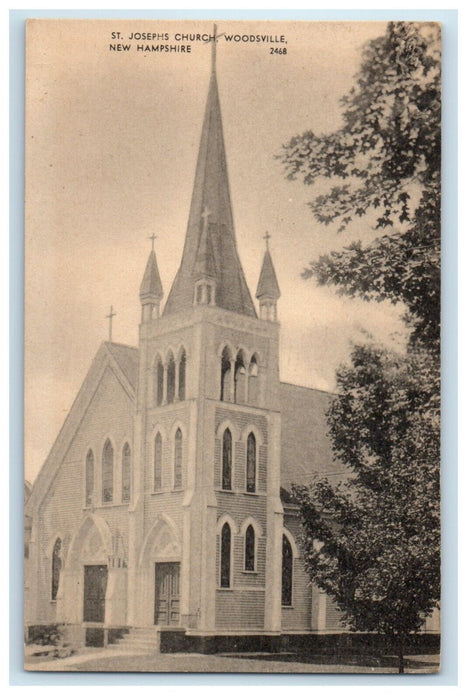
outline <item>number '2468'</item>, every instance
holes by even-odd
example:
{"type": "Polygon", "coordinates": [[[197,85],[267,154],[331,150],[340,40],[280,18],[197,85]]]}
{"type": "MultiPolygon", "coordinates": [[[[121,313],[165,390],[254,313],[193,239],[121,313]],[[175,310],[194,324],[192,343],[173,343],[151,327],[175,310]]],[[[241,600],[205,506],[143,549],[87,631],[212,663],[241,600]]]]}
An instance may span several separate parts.
{"type": "Polygon", "coordinates": [[[287,49],[285,48],[270,48],[270,54],[280,54],[284,55],[287,54],[287,49]]]}

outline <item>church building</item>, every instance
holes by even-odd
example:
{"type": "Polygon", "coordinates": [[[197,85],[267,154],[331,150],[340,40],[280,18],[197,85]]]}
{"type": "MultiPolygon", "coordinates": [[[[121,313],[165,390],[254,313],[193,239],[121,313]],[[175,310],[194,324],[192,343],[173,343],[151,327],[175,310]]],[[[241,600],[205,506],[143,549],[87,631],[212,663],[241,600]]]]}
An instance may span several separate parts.
{"type": "Polygon", "coordinates": [[[297,508],[290,497],[291,483],[307,483],[314,472],[333,475],[343,469],[333,461],[324,415],[331,396],[324,392],[280,382],[279,371],[279,286],[267,240],[254,303],[246,282],[236,245],[215,64],[215,50],[181,264],[164,305],[156,254],[152,248],[140,286],[141,317],[138,348],[105,341],[101,345],[27,501],[25,624],[30,629],[60,623],[86,643],[109,643],[125,632],[125,639],[159,640],[163,648],[210,649],[222,647],[222,640],[255,643],[264,648],[287,635],[307,635],[342,629],[338,612],[327,596],[309,583],[297,541],[299,524],[297,508]]]}

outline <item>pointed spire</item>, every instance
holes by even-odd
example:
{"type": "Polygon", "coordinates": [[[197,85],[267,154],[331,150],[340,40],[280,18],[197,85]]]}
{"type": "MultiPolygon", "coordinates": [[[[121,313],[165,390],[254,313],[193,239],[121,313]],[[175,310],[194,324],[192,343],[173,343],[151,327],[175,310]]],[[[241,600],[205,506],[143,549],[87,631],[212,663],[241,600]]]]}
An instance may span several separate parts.
{"type": "MultiPolygon", "coordinates": [[[[163,315],[187,310],[192,305],[194,289],[200,266],[208,264],[211,272],[216,271],[216,306],[250,316],[256,317],[256,311],[248,288],[237,252],[230,195],[221,114],[216,73],[216,41],[213,40],[211,50],[211,76],[207,101],[201,136],[185,243],[181,264],[168,297],[163,315]],[[203,211],[209,210],[209,226],[205,228],[203,222],[203,211]]],[[[214,36],[218,31],[214,25],[214,36]]]]}
{"type": "Polygon", "coordinates": [[[154,242],[155,236],[152,236],[152,249],[149,255],[144,274],[140,287],[140,298],[142,306],[142,321],[148,321],[159,316],[159,309],[163,294],[163,289],[158,268],[156,256],[154,249],[154,242]]]}
{"type": "Polygon", "coordinates": [[[143,303],[146,298],[152,298],[161,300],[163,296],[163,289],[158,268],[156,256],[154,249],[150,252],[142,282],[140,288],[140,298],[143,303]]]}
{"type": "Polygon", "coordinates": [[[269,242],[270,236],[267,232],[265,236],[266,243],[266,247],[256,293],[256,297],[259,301],[260,307],[260,318],[264,320],[273,321],[277,321],[277,302],[281,294],[277,279],[269,248],[269,242]]]}
{"type": "MultiPolygon", "coordinates": [[[[256,298],[260,300],[265,297],[277,301],[281,295],[277,279],[269,248],[269,243],[267,238],[267,247],[264,256],[256,293],[256,298]]],[[[270,238],[269,234],[266,235],[270,238]]]]}

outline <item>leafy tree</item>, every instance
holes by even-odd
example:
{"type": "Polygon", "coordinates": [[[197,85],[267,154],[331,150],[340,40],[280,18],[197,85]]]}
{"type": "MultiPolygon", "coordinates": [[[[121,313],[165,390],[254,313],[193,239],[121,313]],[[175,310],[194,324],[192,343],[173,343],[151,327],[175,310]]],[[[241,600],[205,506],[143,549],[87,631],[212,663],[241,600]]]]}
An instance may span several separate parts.
{"type": "Polygon", "coordinates": [[[375,347],[360,346],[353,349],[351,366],[338,371],[338,396],[331,406],[328,415],[334,452],[349,468],[349,477],[336,486],[325,479],[317,479],[309,486],[294,486],[293,494],[299,504],[302,524],[300,540],[306,568],[312,580],[332,598],[343,612],[344,620],[351,630],[375,631],[390,637],[399,657],[399,672],[404,670],[404,649],[409,633],[420,629],[424,617],[436,607],[440,594],[438,440],[438,409],[430,403],[432,395],[431,376],[418,354],[403,357],[375,347]]]}
{"type": "Polygon", "coordinates": [[[335,456],[348,468],[349,477],[338,486],[318,478],[308,487],[294,486],[302,517],[302,545],[306,567],[313,580],[335,600],[351,630],[374,630],[390,636],[398,647],[400,672],[404,669],[403,654],[407,634],[420,628],[424,617],[436,606],[440,596],[439,527],[439,345],[440,273],[440,79],[439,26],[435,24],[389,23],[385,35],[367,44],[356,84],[343,99],[343,127],[332,134],[318,136],[310,131],[293,138],[281,155],[289,178],[301,177],[307,185],[332,179],[330,188],[310,203],[313,214],[321,223],[337,225],[341,232],[357,217],[385,232],[364,246],[360,241],[312,261],[303,276],[314,276],[320,284],[334,285],[339,293],[374,301],[387,300],[405,303],[405,320],[411,332],[406,355],[400,356],[370,345],[353,348],[350,366],[341,368],[337,376],[338,394],[329,411],[328,419],[335,456]]]}
{"type": "Polygon", "coordinates": [[[413,342],[428,345],[432,351],[439,352],[440,248],[440,80],[439,25],[428,23],[390,23],[384,36],[372,41],[366,46],[356,84],[341,101],[344,110],[342,128],[331,134],[319,136],[310,131],[291,139],[281,154],[289,179],[302,177],[305,184],[313,186],[318,179],[332,179],[333,183],[328,192],[315,198],[310,204],[314,216],[323,224],[337,223],[342,231],[354,218],[372,219],[376,229],[390,229],[389,233],[377,237],[367,246],[358,241],[340,251],[323,256],[311,263],[304,273],[305,277],[315,276],[320,284],[336,285],[341,293],[370,300],[388,299],[394,302],[403,301],[408,309],[406,319],[411,325],[413,342]]]}

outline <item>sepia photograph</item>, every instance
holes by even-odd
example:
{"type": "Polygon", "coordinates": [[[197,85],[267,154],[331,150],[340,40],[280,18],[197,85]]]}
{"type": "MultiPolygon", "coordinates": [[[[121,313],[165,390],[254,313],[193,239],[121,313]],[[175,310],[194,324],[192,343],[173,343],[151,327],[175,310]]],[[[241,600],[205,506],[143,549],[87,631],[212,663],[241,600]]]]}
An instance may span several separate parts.
{"type": "Polygon", "coordinates": [[[24,663],[25,671],[308,674],[437,674],[440,669],[440,311],[441,231],[441,23],[426,21],[324,21],[29,19],[26,24],[25,153],[24,663]]]}

